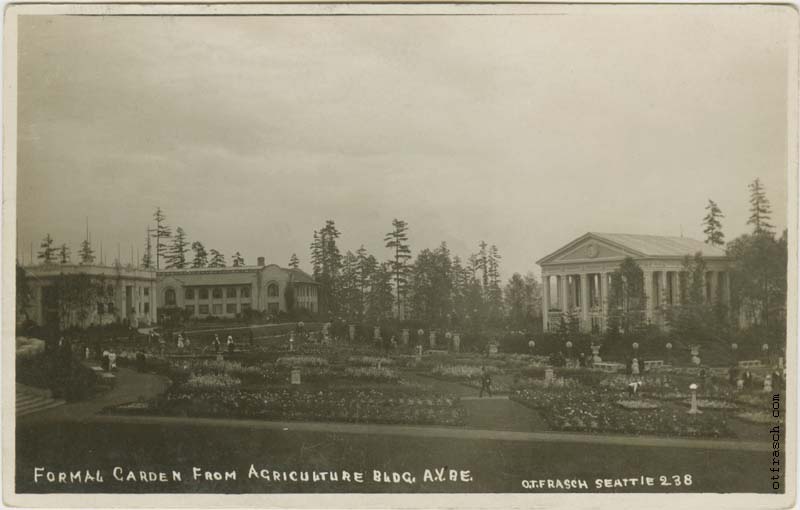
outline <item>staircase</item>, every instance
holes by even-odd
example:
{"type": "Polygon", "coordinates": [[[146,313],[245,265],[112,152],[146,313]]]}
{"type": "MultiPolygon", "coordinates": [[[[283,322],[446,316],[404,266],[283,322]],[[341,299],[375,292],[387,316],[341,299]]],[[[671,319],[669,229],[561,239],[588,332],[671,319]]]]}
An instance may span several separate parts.
{"type": "Polygon", "coordinates": [[[16,416],[19,417],[30,414],[49,409],[65,404],[65,400],[55,399],[51,398],[49,390],[45,390],[16,383],[16,416]]]}

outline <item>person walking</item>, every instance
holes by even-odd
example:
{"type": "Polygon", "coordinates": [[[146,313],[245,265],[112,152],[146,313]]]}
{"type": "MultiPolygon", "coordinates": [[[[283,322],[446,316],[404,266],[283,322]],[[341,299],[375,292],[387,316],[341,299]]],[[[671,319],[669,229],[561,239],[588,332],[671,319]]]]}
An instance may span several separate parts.
{"type": "Polygon", "coordinates": [[[479,397],[482,397],[485,390],[491,398],[492,395],[491,386],[491,376],[484,365],[481,370],[481,385],[479,397]]]}

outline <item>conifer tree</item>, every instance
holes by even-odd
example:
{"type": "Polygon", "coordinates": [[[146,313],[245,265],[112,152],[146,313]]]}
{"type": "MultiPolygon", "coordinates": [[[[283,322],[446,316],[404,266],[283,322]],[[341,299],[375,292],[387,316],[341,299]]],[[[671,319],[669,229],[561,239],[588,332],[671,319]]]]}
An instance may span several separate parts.
{"type": "Polygon", "coordinates": [[[706,243],[713,246],[724,246],[724,235],[721,229],[721,224],[720,219],[724,217],[719,207],[713,200],[709,199],[706,208],[707,213],[703,220],[703,224],[705,225],[704,232],[706,236],[706,243]]]}
{"type": "Polygon", "coordinates": [[[56,250],[53,245],[54,242],[52,238],[49,233],[48,233],[40,245],[41,250],[37,254],[37,258],[44,264],[53,264],[56,259],[56,250]]]}
{"type": "Polygon", "coordinates": [[[750,191],[750,217],[747,224],[752,225],[754,229],[753,234],[772,233],[774,226],[769,223],[771,216],[771,207],[763,186],[757,177],[748,187],[750,191]]]}

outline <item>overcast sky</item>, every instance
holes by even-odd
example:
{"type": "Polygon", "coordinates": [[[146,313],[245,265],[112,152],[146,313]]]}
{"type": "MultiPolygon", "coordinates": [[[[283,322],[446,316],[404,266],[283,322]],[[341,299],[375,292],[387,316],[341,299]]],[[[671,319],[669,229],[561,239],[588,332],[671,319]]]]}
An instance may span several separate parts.
{"type": "Polygon", "coordinates": [[[787,155],[787,44],[791,19],[782,8],[720,7],[712,17],[706,8],[612,9],[581,12],[565,10],[570,15],[482,17],[22,17],[19,24],[19,238],[26,261],[46,232],[76,252],[89,218],[93,242],[111,264],[120,244],[123,263],[129,262],[131,246],[143,253],[144,235],[156,205],[163,208],[171,226],[182,226],[190,238],[230,255],[239,250],[250,264],[259,256],[284,266],[294,251],[308,271],[311,232],[332,217],[342,232],[341,251],[364,245],[381,259],[390,256],[382,241],[395,216],[408,222],[413,253],[444,241],[464,258],[483,240],[500,247],[504,279],[514,272],[538,271],[534,261],[588,231],[681,235],[703,239],[701,222],[708,197],[717,201],[726,216],[723,228],[728,240],[746,231],[748,183],[758,175],[765,184],[779,229],[785,227],[787,155]]]}

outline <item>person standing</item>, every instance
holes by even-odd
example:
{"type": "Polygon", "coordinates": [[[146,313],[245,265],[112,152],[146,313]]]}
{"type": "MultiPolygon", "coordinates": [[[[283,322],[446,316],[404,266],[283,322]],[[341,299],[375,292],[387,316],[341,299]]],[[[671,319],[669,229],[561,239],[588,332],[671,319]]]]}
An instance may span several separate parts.
{"type": "Polygon", "coordinates": [[[484,365],[481,370],[481,385],[479,397],[482,397],[485,390],[491,398],[492,395],[491,386],[491,376],[484,365]]]}
{"type": "Polygon", "coordinates": [[[221,342],[217,333],[216,335],[215,333],[213,342],[215,353],[215,354],[219,354],[219,353],[221,346],[221,342]]]}

